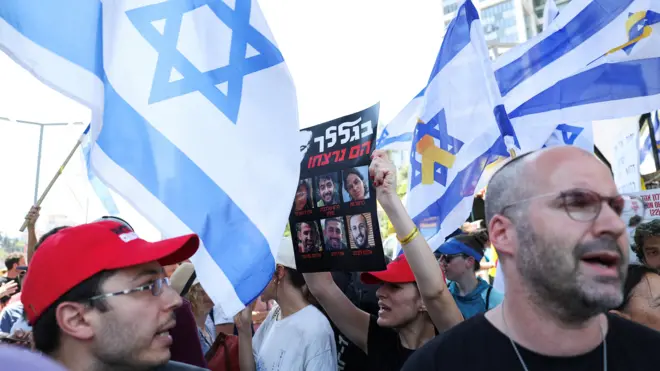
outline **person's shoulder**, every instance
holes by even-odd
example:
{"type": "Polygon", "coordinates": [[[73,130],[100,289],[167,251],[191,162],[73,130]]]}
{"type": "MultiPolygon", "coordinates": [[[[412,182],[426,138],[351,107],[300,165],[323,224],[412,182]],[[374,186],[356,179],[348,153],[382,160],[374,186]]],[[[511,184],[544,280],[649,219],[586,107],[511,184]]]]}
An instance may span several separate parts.
{"type": "Polygon", "coordinates": [[[160,366],[152,371],[209,371],[208,369],[174,361],[170,361],[164,365],[160,366]]]}
{"type": "Polygon", "coordinates": [[[656,348],[660,345],[660,332],[648,327],[614,314],[607,314],[611,332],[618,338],[624,338],[624,340],[633,339],[638,343],[643,343],[649,346],[651,345],[656,348]]]}
{"type": "Polygon", "coordinates": [[[328,332],[333,333],[332,328],[330,322],[324,314],[315,306],[311,304],[301,310],[301,314],[303,314],[302,322],[305,322],[302,324],[314,332],[328,332]],[[314,326],[309,326],[309,323],[314,323],[314,326]]]}
{"type": "Polygon", "coordinates": [[[403,370],[416,370],[422,368],[426,365],[430,366],[435,365],[447,365],[448,360],[457,359],[464,359],[474,353],[474,349],[481,349],[480,342],[488,342],[488,330],[495,329],[487,320],[483,314],[480,314],[462,322],[443,333],[439,334],[413,353],[403,370]]]}

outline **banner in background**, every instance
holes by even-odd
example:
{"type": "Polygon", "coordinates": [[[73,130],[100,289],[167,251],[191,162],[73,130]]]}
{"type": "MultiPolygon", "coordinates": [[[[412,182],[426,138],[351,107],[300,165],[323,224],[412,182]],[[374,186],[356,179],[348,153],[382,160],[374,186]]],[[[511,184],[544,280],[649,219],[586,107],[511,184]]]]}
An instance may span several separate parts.
{"type": "Polygon", "coordinates": [[[290,217],[290,226],[295,253],[297,270],[301,272],[336,271],[370,271],[386,269],[377,213],[376,192],[369,180],[368,169],[375,143],[379,103],[367,109],[303,130],[311,133],[311,139],[301,166],[300,178],[290,217]]]}
{"type": "Polygon", "coordinates": [[[638,127],[634,121],[629,125],[621,125],[619,133],[617,136],[619,139],[614,146],[614,158],[611,164],[615,183],[619,192],[624,193],[639,192],[641,189],[641,182],[639,166],[640,166],[639,160],[638,147],[639,136],[638,127]]]}
{"type": "MultiPolygon", "coordinates": [[[[642,224],[650,222],[655,219],[660,219],[660,189],[654,189],[650,190],[631,193],[641,198],[646,207],[644,217],[642,220],[642,224]]],[[[635,228],[630,226],[635,213],[631,210],[622,215],[622,219],[626,223],[629,243],[630,243],[630,254],[629,263],[640,263],[634,250],[641,247],[635,246],[634,236],[636,229],[640,227],[639,223],[635,228]]]]}

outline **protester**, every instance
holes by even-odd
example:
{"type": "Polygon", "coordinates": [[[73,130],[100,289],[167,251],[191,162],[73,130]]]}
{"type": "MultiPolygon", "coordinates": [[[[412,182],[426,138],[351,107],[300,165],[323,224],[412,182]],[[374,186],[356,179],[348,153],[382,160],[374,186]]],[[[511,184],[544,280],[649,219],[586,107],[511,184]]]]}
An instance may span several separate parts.
{"type": "MultiPolygon", "coordinates": [[[[23,306],[20,301],[16,301],[4,307],[0,313],[0,331],[8,334],[12,334],[12,328],[16,323],[22,319],[23,315],[23,306]]],[[[9,284],[18,285],[14,281],[9,284]]]]}
{"type": "Polygon", "coordinates": [[[330,273],[306,273],[305,278],[310,289],[332,321],[343,334],[368,355],[368,370],[399,370],[405,361],[415,350],[435,336],[436,330],[445,331],[461,321],[462,316],[445,284],[441,271],[428,245],[411,219],[396,192],[396,170],[384,151],[374,151],[369,173],[377,190],[377,198],[394,226],[405,253],[387,266],[387,270],[361,274],[364,283],[377,283],[381,285],[377,292],[380,310],[377,317],[357,308],[336,285],[330,273]]]}
{"type": "Polygon", "coordinates": [[[635,230],[634,237],[634,242],[635,244],[634,251],[639,261],[645,265],[654,269],[660,269],[660,219],[653,219],[650,222],[639,224],[635,230]]]}
{"type": "Polygon", "coordinates": [[[277,303],[252,338],[252,306],[248,306],[236,316],[235,321],[238,327],[239,337],[239,354],[241,371],[267,370],[272,371],[305,370],[328,371],[337,369],[337,356],[333,331],[327,319],[307,298],[308,294],[302,274],[296,271],[293,244],[289,238],[284,238],[279,248],[277,258],[277,267],[272,279],[262,294],[264,301],[273,300],[277,303]]]}
{"type": "Polygon", "coordinates": [[[19,270],[17,268],[20,266],[26,266],[25,256],[21,253],[9,253],[5,258],[4,263],[8,271],[0,278],[0,284],[11,282],[15,282],[18,283],[19,270]]]}
{"type": "Polygon", "coordinates": [[[624,302],[613,312],[628,319],[653,329],[660,331],[660,310],[658,310],[660,303],[660,273],[656,270],[643,265],[635,264],[628,265],[628,272],[624,288],[624,302]]]}
{"type": "Polygon", "coordinates": [[[17,346],[0,346],[0,364],[2,370],[11,371],[68,371],[62,365],[43,355],[17,346]]]}
{"type": "Polygon", "coordinates": [[[59,362],[72,371],[97,369],[156,370],[194,370],[198,368],[169,361],[172,339],[168,332],[175,324],[174,309],[181,305],[181,299],[169,286],[169,280],[164,276],[162,266],[188,259],[196,250],[200,241],[194,234],[148,244],[123,224],[112,221],[102,221],[63,229],[45,239],[35,253],[25,280],[22,299],[28,322],[32,325],[35,348],[59,362]],[[66,264],[66,272],[60,269],[66,264]]]}
{"type": "Polygon", "coordinates": [[[486,312],[501,303],[503,295],[492,287],[488,282],[476,276],[476,272],[480,270],[480,262],[484,255],[484,244],[488,241],[487,233],[475,232],[467,234],[459,235],[448,240],[439,247],[440,257],[439,261],[447,279],[452,281],[448,287],[465,320],[477,314],[486,312]]]}
{"type": "Polygon", "coordinates": [[[201,286],[197,278],[193,264],[187,262],[181,264],[174,273],[171,278],[171,286],[178,294],[185,298],[190,302],[196,325],[201,347],[204,354],[208,352],[216,338],[215,326],[210,315],[214,305],[213,302],[201,286]]]}
{"type": "Polygon", "coordinates": [[[470,319],[435,339],[411,357],[404,370],[541,370],[655,370],[660,362],[660,333],[612,314],[603,314],[622,303],[628,253],[626,226],[620,217],[625,210],[643,215],[644,209],[641,199],[634,203],[640,208],[631,207],[633,199],[619,195],[608,168],[592,154],[575,147],[554,147],[518,157],[506,164],[494,174],[488,186],[488,193],[485,201],[490,240],[498,251],[501,266],[506,276],[506,294],[501,306],[470,319]]]}
{"type": "MultiPolygon", "coordinates": [[[[356,272],[352,272],[334,271],[332,275],[334,282],[352,303],[358,308],[374,316],[378,316],[379,307],[376,292],[380,285],[369,285],[362,282],[360,278],[360,273],[356,272]]],[[[338,371],[362,371],[368,369],[368,357],[361,349],[342,334],[333,322],[331,322],[335,336],[335,340],[337,352],[338,371]]],[[[385,257],[386,265],[392,261],[389,257],[385,257]]]]}
{"type": "Polygon", "coordinates": [[[20,253],[9,253],[5,258],[4,263],[8,271],[2,276],[0,276],[0,285],[9,283],[11,282],[16,283],[15,289],[12,294],[0,296],[0,307],[5,308],[3,307],[7,306],[13,295],[15,295],[21,291],[21,287],[19,281],[19,276],[20,272],[17,268],[20,266],[26,266],[25,257],[20,253]]]}

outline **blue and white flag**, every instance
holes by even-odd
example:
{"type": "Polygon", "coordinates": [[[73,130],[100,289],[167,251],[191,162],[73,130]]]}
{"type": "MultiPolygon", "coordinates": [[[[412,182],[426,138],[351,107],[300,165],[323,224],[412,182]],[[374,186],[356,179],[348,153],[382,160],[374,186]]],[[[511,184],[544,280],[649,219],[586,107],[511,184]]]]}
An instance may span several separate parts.
{"type": "MultiPolygon", "coordinates": [[[[550,137],[545,143],[543,147],[549,147],[565,145],[570,145],[579,147],[589,152],[593,152],[594,147],[593,130],[593,126],[591,122],[582,122],[570,124],[559,124],[552,133],[550,137]]],[[[547,29],[560,13],[554,0],[547,0],[545,5],[543,17],[543,30],[547,29]]]]}
{"type": "Polygon", "coordinates": [[[292,204],[300,167],[300,139],[296,95],[291,77],[257,2],[249,0],[222,1],[218,0],[117,1],[81,0],[40,1],[36,0],[4,0],[0,9],[0,48],[50,86],[92,108],[92,130],[91,167],[104,183],[119,193],[168,237],[193,232],[200,236],[202,245],[192,260],[202,285],[215,303],[230,316],[258,297],[273,275],[276,255],[292,204]]]}
{"type": "MultiPolygon", "coordinates": [[[[563,60],[571,60],[579,69],[561,77],[558,81],[548,85],[555,77],[547,76],[540,72],[521,83],[519,88],[512,88],[505,101],[512,122],[516,128],[532,129],[544,133],[543,123],[561,123],[570,124],[631,116],[650,112],[660,107],[660,3],[656,1],[641,0],[635,1],[599,1],[593,0],[571,20],[567,22],[568,12],[576,10],[577,2],[570,3],[550,26],[551,30],[595,14],[602,14],[601,6],[624,8],[622,12],[615,12],[616,17],[589,39],[583,39],[569,35],[564,42],[577,45],[575,51],[590,48],[591,52],[585,53],[578,59],[569,57],[574,51],[559,59],[555,64],[571,69],[563,60]],[[544,90],[529,97],[529,92],[547,84],[544,90]],[[521,87],[527,81],[538,84],[534,89],[521,87]]],[[[545,39],[537,44],[547,48],[559,46],[558,42],[545,39]]],[[[507,92],[507,79],[499,79],[501,89],[507,92]]],[[[527,138],[526,132],[520,131],[519,136],[527,138]]],[[[548,71],[559,71],[552,68],[550,63],[548,71]]],[[[497,72],[507,70],[506,65],[497,72]]],[[[606,20],[613,15],[603,15],[606,20]]]]}
{"type": "MultiPolygon", "coordinates": [[[[542,147],[559,124],[566,123],[571,124],[596,120],[603,116],[591,109],[580,110],[574,119],[564,119],[558,114],[542,116],[526,117],[535,113],[525,107],[518,109],[560,82],[576,74],[617,46],[628,43],[631,39],[626,30],[626,22],[631,18],[629,14],[658,7],[658,3],[651,5],[652,0],[572,0],[543,32],[526,42],[513,48],[494,61],[496,79],[502,95],[505,106],[517,135],[523,152],[534,150],[542,147]]],[[[546,95],[541,103],[560,107],[565,96],[575,96],[582,90],[577,86],[573,86],[573,93],[553,90],[554,95],[546,95]]],[[[610,88],[606,83],[617,83],[608,79],[602,82],[591,80],[575,80],[576,85],[581,81],[592,90],[598,88],[605,90],[610,88]]],[[[589,103],[588,99],[581,102],[585,105],[589,103]]],[[[652,75],[645,81],[652,81],[652,75]]],[[[412,124],[407,130],[413,130],[412,124]]],[[[387,132],[393,132],[386,126],[387,132]]]]}
{"type": "Polygon", "coordinates": [[[409,150],[413,136],[412,132],[420,117],[423,109],[423,103],[425,88],[420,93],[415,96],[384,128],[379,134],[376,143],[376,148],[383,150],[409,150]]]}
{"type": "Polygon", "coordinates": [[[424,96],[424,110],[414,132],[411,153],[410,187],[407,197],[407,208],[415,223],[420,227],[429,222],[441,227],[428,241],[434,250],[444,241],[444,237],[457,229],[469,216],[472,206],[474,190],[485,166],[494,156],[507,155],[507,151],[514,149],[516,144],[515,134],[504,110],[495,79],[478,13],[471,1],[467,1],[459,7],[457,16],[449,26],[424,96]]]}
{"type": "Polygon", "coordinates": [[[83,157],[87,171],[87,175],[90,185],[109,215],[113,216],[117,216],[119,212],[118,208],[108,188],[94,173],[90,165],[90,161],[91,141],[89,133],[92,125],[88,125],[83,134],[81,140],[81,148],[83,157]]]}

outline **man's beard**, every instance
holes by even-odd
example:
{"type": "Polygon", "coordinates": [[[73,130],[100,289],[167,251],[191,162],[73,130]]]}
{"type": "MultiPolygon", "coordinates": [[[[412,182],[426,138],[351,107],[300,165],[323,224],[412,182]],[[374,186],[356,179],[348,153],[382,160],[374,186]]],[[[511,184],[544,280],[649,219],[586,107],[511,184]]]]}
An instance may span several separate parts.
{"type": "Polygon", "coordinates": [[[336,249],[340,249],[341,247],[341,240],[336,238],[329,238],[327,243],[331,248],[336,249]]]}
{"type": "Polygon", "coordinates": [[[361,235],[357,237],[359,238],[354,239],[357,241],[355,241],[358,248],[363,248],[367,246],[367,239],[362,235],[361,235]],[[361,239],[361,243],[357,243],[360,241],[361,239]]]}
{"type": "Polygon", "coordinates": [[[598,314],[619,306],[623,300],[622,290],[626,272],[620,247],[612,237],[601,237],[591,242],[574,246],[572,250],[566,249],[564,242],[559,239],[552,238],[546,238],[534,232],[533,228],[526,217],[521,219],[516,228],[519,239],[519,247],[516,259],[517,270],[524,284],[529,287],[532,300],[537,301],[539,305],[554,312],[562,320],[568,323],[577,323],[582,322],[598,314]],[[619,257],[619,276],[618,280],[610,278],[605,282],[601,279],[584,276],[580,270],[581,257],[587,253],[596,251],[606,251],[616,253],[619,257]],[[618,296],[602,290],[604,284],[620,284],[618,296]]]}
{"type": "Polygon", "coordinates": [[[327,193],[323,195],[323,199],[325,203],[332,203],[333,199],[333,193],[327,193]]]}

